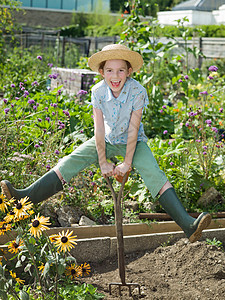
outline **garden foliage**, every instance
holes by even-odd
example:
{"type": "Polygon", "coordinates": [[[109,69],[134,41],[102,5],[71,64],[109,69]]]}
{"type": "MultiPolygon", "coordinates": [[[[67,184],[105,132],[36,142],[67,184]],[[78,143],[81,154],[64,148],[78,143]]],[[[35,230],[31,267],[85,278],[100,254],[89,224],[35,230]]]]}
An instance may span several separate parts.
{"type": "MultiPolygon", "coordinates": [[[[122,17],[117,26],[124,29],[120,34],[120,42],[126,44],[133,50],[140,52],[144,60],[143,68],[132,76],[147,88],[150,103],[143,116],[143,121],[149,145],[160,167],[167,175],[188,211],[195,211],[206,209],[212,212],[224,210],[225,206],[224,202],[210,203],[203,207],[198,202],[199,197],[210,187],[214,187],[225,197],[224,182],[225,178],[224,163],[224,84],[223,61],[219,60],[206,61],[203,54],[199,49],[190,47],[187,41],[191,38],[189,29],[185,25],[186,19],[178,20],[177,28],[184,41],[182,51],[178,52],[176,37],[170,36],[175,42],[159,43],[160,27],[157,20],[145,21],[140,17],[144,14],[139,0],[128,3],[130,13],[128,17],[122,17]],[[192,59],[204,61],[201,68],[192,68],[192,59]]],[[[52,67],[58,66],[53,48],[50,56],[41,52],[40,48],[34,47],[23,50],[15,47],[10,51],[6,51],[6,45],[2,42],[0,46],[0,52],[6,56],[0,62],[0,89],[1,93],[0,104],[0,140],[1,162],[0,179],[9,179],[18,189],[30,184],[49,170],[64,156],[70,153],[82,143],[93,136],[93,126],[92,109],[90,105],[90,87],[102,78],[98,76],[89,82],[87,90],[80,90],[77,95],[65,93],[58,72],[52,72],[52,67]],[[56,89],[51,89],[52,81],[56,82],[56,89]]],[[[17,230],[18,238],[8,244],[8,249],[13,251],[14,259],[10,261],[11,269],[3,261],[0,267],[0,286],[1,296],[4,300],[10,293],[16,299],[33,299],[38,295],[43,300],[42,285],[42,277],[46,278],[43,289],[49,293],[49,299],[56,290],[58,296],[68,300],[71,295],[89,295],[89,300],[101,297],[92,286],[78,285],[71,289],[71,282],[66,279],[80,270],[70,256],[64,255],[75,244],[75,239],[67,231],[56,236],[56,243],[41,232],[49,226],[51,220],[32,211],[40,207],[32,208],[28,198],[16,203],[12,200],[8,203],[2,194],[0,200],[1,217],[0,222],[0,234],[7,234],[12,229],[17,230]],[[16,271],[21,267],[25,268],[25,278],[19,278],[16,271]],[[35,281],[27,282],[29,271],[34,275],[35,281]],[[21,209],[21,216],[17,211],[21,209]]],[[[64,191],[56,205],[68,204],[78,207],[99,224],[114,223],[113,203],[110,193],[98,166],[91,166],[65,185],[64,191]]],[[[124,215],[130,222],[137,221],[138,212],[162,211],[156,200],[152,198],[138,173],[133,169],[125,186],[124,195],[124,215]]],[[[82,57],[77,63],[77,68],[87,68],[87,58],[82,57]]],[[[113,178],[116,192],[119,188],[119,183],[113,178]]],[[[118,163],[123,159],[117,156],[113,162],[118,163]]],[[[8,29],[12,31],[11,20],[6,20],[9,24],[8,29]]]]}

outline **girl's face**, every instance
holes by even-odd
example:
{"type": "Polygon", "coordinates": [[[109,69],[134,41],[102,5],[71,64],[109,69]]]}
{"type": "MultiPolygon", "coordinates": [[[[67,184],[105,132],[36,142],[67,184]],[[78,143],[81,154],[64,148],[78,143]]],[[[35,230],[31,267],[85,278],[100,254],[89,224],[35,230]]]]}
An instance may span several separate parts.
{"type": "Polygon", "coordinates": [[[118,59],[114,59],[116,60],[109,60],[105,62],[104,68],[99,70],[101,75],[102,75],[111,89],[113,94],[116,98],[119,96],[128,76],[132,73],[132,68],[128,69],[127,64],[124,60],[118,59]]]}

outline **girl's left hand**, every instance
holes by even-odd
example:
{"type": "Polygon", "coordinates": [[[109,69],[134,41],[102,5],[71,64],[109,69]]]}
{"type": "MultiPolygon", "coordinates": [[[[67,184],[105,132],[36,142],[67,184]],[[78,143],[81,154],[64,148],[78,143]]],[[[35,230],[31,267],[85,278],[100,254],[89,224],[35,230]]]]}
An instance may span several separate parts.
{"type": "Polygon", "coordinates": [[[114,168],[114,175],[119,175],[123,177],[130,169],[130,165],[124,162],[120,164],[114,168]]]}

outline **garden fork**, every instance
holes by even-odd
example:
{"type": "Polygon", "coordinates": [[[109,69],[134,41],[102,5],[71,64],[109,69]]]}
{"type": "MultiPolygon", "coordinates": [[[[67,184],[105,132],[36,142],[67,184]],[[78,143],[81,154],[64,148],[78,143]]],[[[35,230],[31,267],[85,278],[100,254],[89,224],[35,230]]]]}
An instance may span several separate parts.
{"type": "Polygon", "coordinates": [[[140,296],[140,285],[137,283],[126,283],[125,274],[125,268],[124,247],[123,235],[122,218],[121,199],[121,197],[122,199],[124,186],[128,178],[130,171],[128,171],[123,178],[120,176],[116,177],[117,181],[121,182],[121,186],[117,197],[116,194],[111,182],[107,176],[106,180],[109,187],[111,191],[114,203],[114,208],[115,220],[117,239],[117,249],[118,261],[119,273],[121,281],[121,283],[113,282],[109,284],[109,292],[111,296],[111,289],[112,285],[118,285],[119,287],[119,294],[121,297],[121,287],[124,286],[128,286],[129,290],[129,296],[132,296],[131,289],[132,286],[137,286],[138,288],[139,294],[140,296]]]}

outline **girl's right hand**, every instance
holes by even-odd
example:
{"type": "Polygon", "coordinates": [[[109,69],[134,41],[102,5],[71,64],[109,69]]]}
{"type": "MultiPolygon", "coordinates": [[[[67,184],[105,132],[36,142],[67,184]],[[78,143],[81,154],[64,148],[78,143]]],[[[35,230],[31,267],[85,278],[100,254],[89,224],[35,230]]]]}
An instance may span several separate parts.
{"type": "Polygon", "coordinates": [[[100,167],[103,177],[105,178],[111,176],[115,175],[114,174],[114,170],[115,166],[113,163],[106,162],[101,164],[100,163],[100,167]]]}

